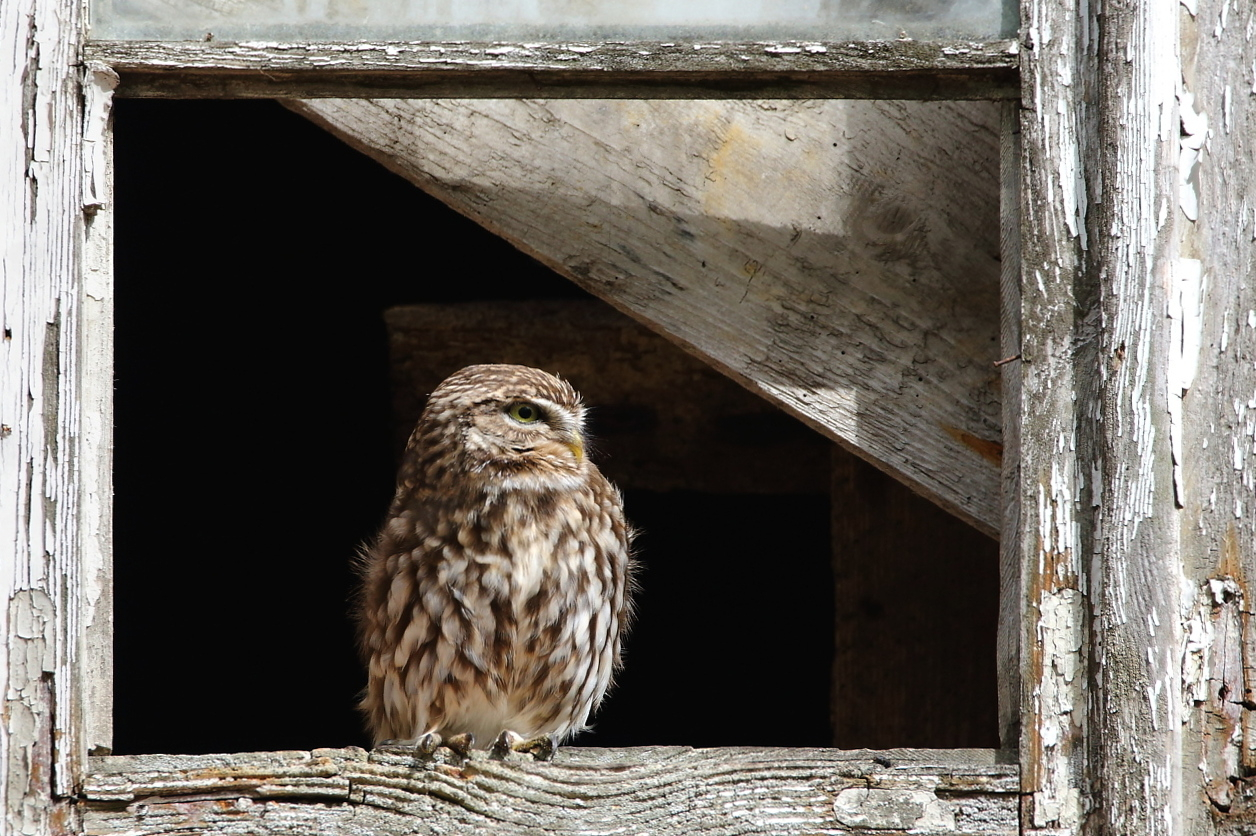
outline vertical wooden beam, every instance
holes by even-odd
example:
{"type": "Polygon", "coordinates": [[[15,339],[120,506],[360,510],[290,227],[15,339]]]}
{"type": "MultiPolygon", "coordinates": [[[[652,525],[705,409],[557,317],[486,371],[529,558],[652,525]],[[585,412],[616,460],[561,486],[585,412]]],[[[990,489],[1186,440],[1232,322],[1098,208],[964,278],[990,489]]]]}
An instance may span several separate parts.
{"type": "Polygon", "coordinates": [[[1168,127],[1179,157],[1181,192],[1171,211],[1177,219],[1179,254],[1169,283],[1170,369],[1168,385],[1177,505],[1181,506],[1181,532],[1188,600],[1183,673],[1185,696],[1183,775],[1187,832],[1241,832],[1256,816],[1244,778],[1256,765],[1256,713],[1243,705],[1256,698],[1256,650],[1251,620],[1256,572],[1256,167],[1256,6],[1225,0],[1184,4],[1181,20],[1182,71],[1177,121],[1168,127]]]}
{"type": "MultiPolygon", "coordinates": [[[[79,57],[82,3],[77,0],[6,0],[0,6],[0,313],[3,329],[0,341],[0,596],[6,641],[0,656],[5,722],[0,729],[0,781],[5,796],[4,831],[16,833],[59,832],[74,828],[74,809],[67,800],[80,784],[87,749],[83,727],[83,627],[95,620],[91,610],[79,609],[85,582],[80,524],[84,479],[98,479],[108,423],[108,378],[96,388],[93,419],[85,424],[82,381],[85,370],[108,362],[106,335],[84,340],[85,315],[100,321],[98,303],[84,300],[85,211],[104,198],[85,194],[84,181],[106,183],[108,172],[84,163],[84,98],[79,57]]],[[[108,482],[94,484],[96,511],[107,516],[108,482]]],[[[88,139],[102,140],[100,114],[107,111],[107,99],[99,102],[88,139]]],[[[89,580],[99,586],[99,555],[89,580]]],[[[108,597],[107,590],[97,588],[96,600],[108,597]]]]}
{"type": "Polygon", "coordinates": [[[1000,216],[1002,257],[1000,330],[1001,358],[997,362],[1000,373],[1003,437],[1002,477],[1003,525],[999,545],[999,610],[997,631],[996,670],[998,685],[998,726],[1001,749],[1012,750],[1018,749],[1021,729],[1021,614],[1024,607],[1024,591],[1022,587],[1021,474],[1021,311],[1020,165],[1021,153],[1019,104],[1006,103],[1002,111],[1000,216]]]}
{"type": "Polygon", "coordinates": [[[1177,7],[1171,3],[1107,2],[1098,17],[1097,164],[1087,182],[1091,204],[1089,270],[1099,294],[1098,382],[1093,505],[1095,509],[1093,596],[1095,693],[1089,703],[1095,736],[1098,826],[1105,833],[1169,834],[1182,832],[1180,553],[1174,499],[1167,391],[1168,357],[1167,296],[1176,257],[1177,151],[1175,90],[1180,74],[1177,58],[1177,7]]]}
{"type": "Polygon", "coordinates": [[[80,749],[93,754],[108,754],[113,748],[113,592],[112,525],[114,300],[112,184],[113,180],[112,97],[119,80],[112,70],[100,64],[88,64],[84,87],[83,203],[85,224],[82,262],[81,409],[79,457],[80,494],[78,522],[82,580],[81,624],[82,654],[78,682],[84,722],[80,749]]]}
{"type": "Polygon", "coordinates": [[[1004,297],[1019,322],[1019,346],[1004,346],[1005,355],[1021,358],[1009,364],[1018,376],[1017,384],[1004,392],[1005,415],[1015,414],[1018,425],[1020,470],[1013,512],[1018,514],[1021,597],[1024,608],[1021,667],[1021,759],[1023,799],[1023,833],[1080,834],[1087,808],[1088,782],[1086,679],[1088,671],[1089,625],[1086,548],[1091,532],[1088,416],[1094,394],[1091,390],[1093,339],[1086,339],[1094,300],[1085,283],[1084,263],[1086,198],[1084,165],[1090,118],[1087,28],[1073,4],[1031,0],[1022,5],[1022,110],[1020,116],[1020,270],[1018,299],[1004,297]]]}
{"type": "Polygon", "coordinates": [[[1103,8],[1035,1],[1025,4],[1024,109],[1022,117],[1021,421],[1020,543],[1025,599],[1022,759],[1026,796],[1025,832],[1179,834],[1183,826],[1181,725],[1182,575],[1169,433],[1167,294],[1175,259],[1177,8],[1171,4],[1107,3],[1103,8]]]}

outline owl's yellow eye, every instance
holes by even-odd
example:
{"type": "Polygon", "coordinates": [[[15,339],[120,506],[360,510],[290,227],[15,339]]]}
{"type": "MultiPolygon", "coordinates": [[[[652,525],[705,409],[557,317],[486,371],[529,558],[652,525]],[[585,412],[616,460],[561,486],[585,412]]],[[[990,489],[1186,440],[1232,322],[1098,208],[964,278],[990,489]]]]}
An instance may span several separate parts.
{"type": "Polygon", "coordinates": [[[507,413],[510,417],[519,422],[525,424],[535,423],[540,419],[542,414],[540,409],[533,404],[526,402],[518,402],[510,405],[507,409],[507,413]]]}

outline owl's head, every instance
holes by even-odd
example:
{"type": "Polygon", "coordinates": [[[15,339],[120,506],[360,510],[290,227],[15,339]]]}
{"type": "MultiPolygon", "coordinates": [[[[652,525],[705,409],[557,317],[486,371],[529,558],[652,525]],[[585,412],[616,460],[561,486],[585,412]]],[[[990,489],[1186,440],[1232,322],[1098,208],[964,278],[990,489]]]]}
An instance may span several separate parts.
{"type": "Polygon", "coordinates": [[[585,457],[584,408],[579,395],[569,383],[539,369],[513,364],[473,365],[453,373],[432,392],[414,439],[422,448],[420,456],[449,475],[479,475],[506,489],[540,489],[561,487],[581,478],[590,466],[585,457]],[[436,460],[427,455],[439,450],[445,453],[436,460]]]}

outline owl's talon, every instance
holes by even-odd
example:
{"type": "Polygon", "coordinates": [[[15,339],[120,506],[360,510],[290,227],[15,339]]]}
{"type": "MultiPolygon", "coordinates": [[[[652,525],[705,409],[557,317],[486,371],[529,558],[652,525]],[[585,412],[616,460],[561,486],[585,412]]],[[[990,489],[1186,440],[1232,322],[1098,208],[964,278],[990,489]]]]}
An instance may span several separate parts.
{"type": "Polygon", "coordinates": [[[545,761],[551,761],[556,751],[557,745],[553,735],[543,735],[526,741],[520,750],[531,754],[536,760],[545,761]]]}
{"type": "Polygon", "coordinates": [[[523,741],[522,736],[510,730],[503,730],[491,746],[490,752],[492,757],[500,759],[504,759],[510,752],[515,751],[517,745],[523,741]]]}
{"type": "Polygon", "coordinates": [[[532,738],[524,738],[519,734],[509,730],[504,730],[495,741],[491,748],[492,756],[499,759],[504,759],[512,752],[528,754],[537,760],[548,761],[552,759],[555,751],[555,742],[553,737],[549,735],[542,735],[532,738]]]}
{"type": "Polygon", "coordinates": [[[459,755],[464,758],[469,758],[471,750],[474,746],[475,738],[473,734],[468,732],[448,737],[444,742],[445,746],[459,755]]]}
{"type": "Polygon", "coordinates": [[[441,744],[442,740],[440,735],[435,732],[430,732],[419,736],[414,744],[414,748],[417,754],[426,757],[432,756],[441,744]]]}

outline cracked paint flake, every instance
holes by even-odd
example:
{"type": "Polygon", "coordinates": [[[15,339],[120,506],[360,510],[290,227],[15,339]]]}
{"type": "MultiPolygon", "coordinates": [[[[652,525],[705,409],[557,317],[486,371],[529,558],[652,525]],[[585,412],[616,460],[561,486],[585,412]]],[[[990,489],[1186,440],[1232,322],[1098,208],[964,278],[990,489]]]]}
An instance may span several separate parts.
{"type": "Polygon", "coordinates": [[[1183,85],[1178,92],[1178,98],[1181,126],[1179,145],[1179,205],[1185,216],[1192,221],[1198,220],[1198,196],[1196,169],[1202,156],[1208,130],[1208,121],[1206,113],[1195,110],[1195,96],[1183,85]]]}
{"type": "Polygon", "coordinates": [[[85,209],[95,209],[107,205],[109,186],[107,155],[108,124],[113,94],[119,82],[118,74],[105,65],[98,62],[91,62],[86,70],[84,88],[83,157],[83,205],[85,209]]]}
{"type": "Polygon", "coordinates": [[[1193,384],[1197,370],[1202,343],[1204,322],[1202,309],[1205,289],[1205,280],[1202,262],[1196,259],[1179,259],[1175,264],[1173,286],[1170,290],[1168,301],[1170,328],[1169,365],[1166,384],[1175,497],[1177,507],[1185,507],[1186,493],[1183,471],[1184,462],[1183,443],[1183,398],[1193,384]]]}

